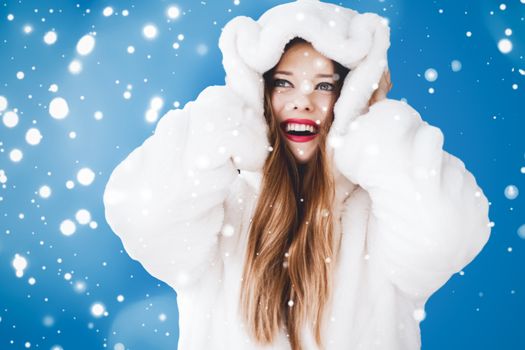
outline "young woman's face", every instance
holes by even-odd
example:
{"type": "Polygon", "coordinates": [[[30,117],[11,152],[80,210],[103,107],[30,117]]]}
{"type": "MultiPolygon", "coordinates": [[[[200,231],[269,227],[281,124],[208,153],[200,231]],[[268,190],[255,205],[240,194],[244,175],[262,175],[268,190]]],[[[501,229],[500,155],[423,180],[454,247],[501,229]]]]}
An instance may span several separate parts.
{"type": "Polygon", "coordinates": [[[271,103],[274,115],[286,142],[298,163],[304,163],[310,160],[318,147],[321,128],[327,123],[331,123],[333,112],[333,107],[337,97],[337,84],[333,62],[318,52],[308,43],[298,43],[289,48],[283,55],[276,68],[272,77],[271,103]]]}

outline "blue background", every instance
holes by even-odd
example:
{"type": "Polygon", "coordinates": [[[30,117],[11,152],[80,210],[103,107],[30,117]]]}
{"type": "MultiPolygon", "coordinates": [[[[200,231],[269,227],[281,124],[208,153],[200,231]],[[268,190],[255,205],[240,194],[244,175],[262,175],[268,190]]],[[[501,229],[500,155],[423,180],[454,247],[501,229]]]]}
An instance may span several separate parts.
{"type": "MultiPolygon", "coordinates": [[[[0,96],[7,98],[8,106],[0,115],[15,110],[20,120],[14,128],[0,122],[0,349],[175,349],[178,339],[176,293],[150,276],[124,252],[120,241],[105,224],[102,200],[103,189],[112,169],[151,134],[156,124],[145,119],[152,97],[161,97],[165,103],[158,115],[194,99],[206,86],[225,83],[217,41],[224,23],[238,15],[257,17],[280,1],[242,0],[237,4],[232,1],[111,1],[21,0],[0,2],[0,96]],[[77,210],[86,208],[91,214],[92,226],[76,223],[76,231],[68,237],[61,233],[60,224],[67,219],[74,221],[77,210]],[[70,112],[66,119],[53,119],[48,111],[50,101],[57,96],[67,100],[70,112]],[[79,39],[91,32],[97,41],[92,53],[82,57],[74,50],[79,39]],[[88,167],[95,173],[95,180],[86,187],[77,181],[77,172],[88,167]],[[34,126],[44,136],[38,145],[27,144],[24,133],[34,126]],[[17,277],[13,265],[16,253],[28,262],[22,277],[17,277]],[[147,41],[141,30],[150,22],[158,28],[158,37],[147,41]],[[76,58],[84,65],[79,75],[70,73],[67,66],[76,58]],[[168,19],[166,9],[174,4],[182,11],[178,19],[168,19]],[[42,39],[52,29],[59,35],[56,43],[48,46],[42,39]],[[9,154],[14,148],[23,151],[22,161],[12,161],[9,154]],[[91,307],[99,302],[107,313],[97,318],[91,307]],[[41,198],[38,190],[46,184],[52,191],[50,198],[41,198]],[[115,14],[104,17],[103,10],[110,5],[115,14]],[[48,91],[52,83],[58,85],[58,92],[48,91]],[[95,111],[103,112],[103,119],[95,119],[95,111]],[[130,44],[136,49],[132,55],[126,51],[130,44]],[[32,32],[24,33],[25,25],[32,26],[32,32]],[[68,180],[76,185],[70,189],[65,186],[68,180]],[[24,79],[18,79],[16,72],[24,72],[24,79]],[[122,97],[125,91],[132,93],[129,99],[122,97]]],[[[340,3],[362,12],[375,12],[389,18],[391,29],[390,69],[394,86],[389,97],[407,100],[428,122],[444,130],[446,150],[463,160],[491,202],[490,217],[494,224],[490,241],[475,261],[455,276],[427,302],[426,318],[421,324],[423,349],[525,349],[525,242],[517,232],[525,222],[525,154],[524,89],[525,1],[441,1],[365,0],[340,3]],[[506,54],[498,50],[498,42],[505,37],[513,43],[513,50],[506,54]],[[524,191],[513,200],[503,195],[508,184],[524,191]],[[436,81],[425,80],[425,71],[431,67],[439,73],[436,81]],[[453,59],[462,62],[459,72],[451,69],[453,59]]]]}

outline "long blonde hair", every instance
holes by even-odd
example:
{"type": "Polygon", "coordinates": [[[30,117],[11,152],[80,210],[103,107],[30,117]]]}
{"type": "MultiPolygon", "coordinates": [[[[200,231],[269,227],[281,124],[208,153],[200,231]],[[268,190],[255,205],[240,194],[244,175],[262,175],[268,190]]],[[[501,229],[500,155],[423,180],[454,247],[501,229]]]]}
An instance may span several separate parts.
{"type": "MultiPolygon", "coordinates": [[[[300,334],[304,324],[309,323],[318,345],[322,349],[321,332],[321,323],[325,306],[331,294],[333,268],[341,237],[334,237],[332,209],[335,192],[335,187],[326,150],[326,137],[333,117],[321,127],[319,145],[312,159],[307,164],[297,164],[279,131],[279,126],[273,114],[270,97],[274,68],[264,74],[265,88],[264,98],[265,116],[270,132],[269,139],[273,148],[264,165],[261,188],[255,212],[250,227],[242,280],[240,305],[243,318],[256,341],[262,344],[271,344],[280,326],[285,326],[293,350],[301,349],[300,334]]],[[[339,77],[339,91],[348,70],[334,61],[335,70],[339,77]]],[[[295,44],[306,40],[295,38],[286,45],[284,52],[295,44]]]]}

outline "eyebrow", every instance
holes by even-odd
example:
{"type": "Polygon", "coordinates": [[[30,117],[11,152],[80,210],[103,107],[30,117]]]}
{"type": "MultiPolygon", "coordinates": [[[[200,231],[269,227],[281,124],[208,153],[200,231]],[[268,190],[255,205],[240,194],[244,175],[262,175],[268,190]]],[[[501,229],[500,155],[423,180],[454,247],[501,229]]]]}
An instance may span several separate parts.
{"type": "MultiPolygon", "coordinates": [[[[323,78],[333,78],[335,74],[325,74],[319,73],[321,74],[318,74],[314,77],[323,78]]],[[[294,74],[288,71],[277,71],[273,74],[281,74],[291,76],[294,74]]]]}

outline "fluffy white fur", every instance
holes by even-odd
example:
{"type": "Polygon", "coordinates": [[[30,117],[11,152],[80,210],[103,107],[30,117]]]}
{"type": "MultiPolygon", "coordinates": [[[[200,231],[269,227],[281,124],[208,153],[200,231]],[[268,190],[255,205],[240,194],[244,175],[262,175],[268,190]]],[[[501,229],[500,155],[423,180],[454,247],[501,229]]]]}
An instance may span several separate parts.
{"type": "MultiPolygon", "coordinates": [[[[277,63],[288,40],[296,36],[309,40],[318,51],[352,69],[335,108],[335,123],[330,135],[334,153],[337,201],[335,205],[336,227],[343,235],[340,257],[337,263],[334,292],[323,322],[323,337],[326,349],[420,349],[419,320],[413,316],[422,309],[428,297],[477,255],[489,237],[488,201],[461,161],[443,150],[443,136],[439,129],[428,125],[410,106],[395,100],[384,100],[367,109],[367,102],[386,65],[389,29],[382,18],[311,0],[304,0],[271,8],[257,21],[244,17],[236,18],[226,25],[220,40],[227,77],[226,86],[208,88],[181,110],[170,111],[159,121],[155,133],[136,149],[113,171],[104,194],[106,220],[121,239],[128,254],[140,262],[149,273],[172,286],[177,291],[180,316],[180,349],[290,349],[284,330],[278,334],[274,344],[266,348],[254,344],[240,320],[238,306],[240,281],[250,219],[256,203],[261,177],[260,170],[268,153],[267,128],[263,118],[261,74],[277,63]]],[[[306,326],[302,336],[304,349],[316,349],[310,330],[306,326]]]]}

